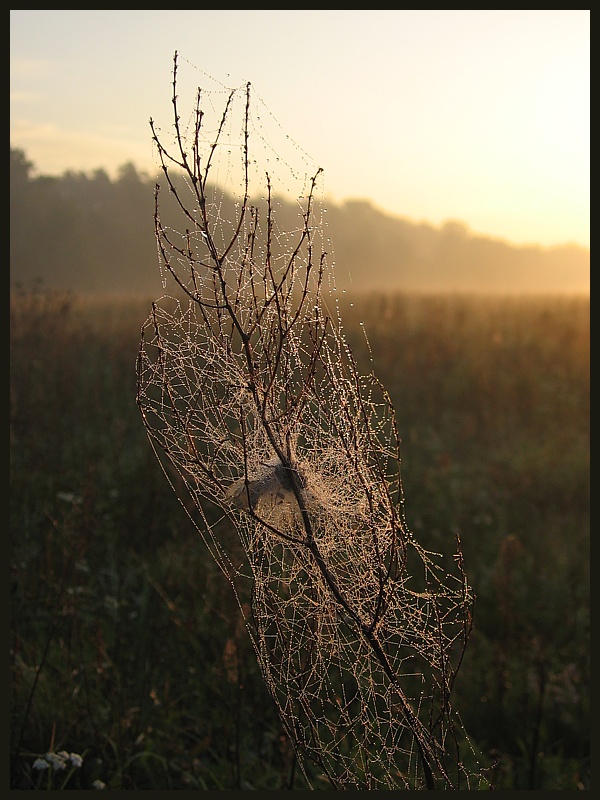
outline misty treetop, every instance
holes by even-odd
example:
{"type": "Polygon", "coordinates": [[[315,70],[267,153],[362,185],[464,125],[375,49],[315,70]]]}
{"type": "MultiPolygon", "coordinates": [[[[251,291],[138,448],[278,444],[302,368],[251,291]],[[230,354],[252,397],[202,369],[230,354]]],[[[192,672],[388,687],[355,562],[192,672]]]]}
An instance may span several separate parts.
{"type": "MultiPolygon", "coordinates": [[[[90,174],[70,171],[57,178],[38,174],[22,149],[10,148],[10,221],[11,285],[39,282],[46,288],[84,293],[137,293],[152,296],[161,289],[159,275],[149,267],[156,262],[156,246],[153,238],[154,178],[137,170],[132,163],[123,164],[114,180],[101,168],[90,174]]],[[[328,203],[328,226],[335,248],[337,288],[359,291],[467,291],[513,293],[590,292],[590,250],[572,244],[551,248],[513,246],[509,243],[473,234],[463,222],[449,221],[440,227],[388,215],[366,200],[349,200],[340,205],[328,203]]]]}

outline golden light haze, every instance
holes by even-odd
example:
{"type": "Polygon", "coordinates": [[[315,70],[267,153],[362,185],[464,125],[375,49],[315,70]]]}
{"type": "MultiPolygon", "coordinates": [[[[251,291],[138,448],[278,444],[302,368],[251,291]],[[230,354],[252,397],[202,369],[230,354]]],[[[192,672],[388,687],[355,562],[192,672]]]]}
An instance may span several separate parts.
{"type": "Polygon", "coordinates": [[[326,191],[333,201],[364,197],[386,212],[439,225],[448,219],[462,219],[474,231],[520,244],[533,243],[548,246],[571,242],[589,247],[589,10],[445,11],[52,11],[11,11],[11,146],[23,149],[39,173],[61,175],[66,169],[89,171],[104,167],[112,176],[128,160],[151,175],[158,169],[147,120],[152,117],[165,127],[171,124],[170,102],[172,58],[176,49],[197,68],[199,84],[204,72],[233,88],[248,80],[280,125],[324,170],[326,191]]]}

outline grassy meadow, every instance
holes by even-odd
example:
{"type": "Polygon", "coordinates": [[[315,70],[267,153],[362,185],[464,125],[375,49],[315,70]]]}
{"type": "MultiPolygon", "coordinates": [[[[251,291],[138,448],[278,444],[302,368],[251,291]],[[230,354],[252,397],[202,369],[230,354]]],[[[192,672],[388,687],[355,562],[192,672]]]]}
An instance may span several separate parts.
{"type": "MultiPolygon", "coordinates": [[[[11,298],[10,343],[10,516],[11,788],[208,789],[307,789],[261,678],[232,593],[166,479],[149,444],[135,401],[135,366],[140,330],[150,308],[150,299],[92,298],[14,290],[11,298]],[[84,764],[59,770],[33,768],[37,759],[49,751],[81,754],[84,764]]],[[[454,702],[485,765],[495,764],[494,781],[497,789],[588,789],[590,734],[589,682],[589,297],[491,297],[393,294],[351,297],[342,308],[343,325],[362,371],[374,370],[392,395],[402,439],[402,469],[408,525],[425,547],[441,552],[453,549],[455,533],[460,534],[468,577],[476,593],[474,629],[455,687],[454,702]]],[[[315,788],[329,788],[314,769],[315,788]]]]}

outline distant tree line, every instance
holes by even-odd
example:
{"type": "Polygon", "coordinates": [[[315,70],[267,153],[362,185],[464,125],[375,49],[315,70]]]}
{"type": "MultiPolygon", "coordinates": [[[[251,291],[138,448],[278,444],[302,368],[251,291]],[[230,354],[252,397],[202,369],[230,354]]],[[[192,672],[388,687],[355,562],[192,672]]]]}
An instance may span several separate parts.
{"type": "MultiPolygon", "coordinates": [[[[154,233],[154,179],[138,171],[132,163],[123,164],[113,181],[103,168],[87,173],[67,171],[60,177],[38,175],[23,150],[11,148],[10,167],[10,285],[38,283],[42,288],[72,291],[76,293],[130,293],[155,295],[162,292],[154,233]]],[[[507,242],[472,234],[464,223],[452,220],[439,227],[382,213],[366,200],[349,200],[340,205],[328,204],[329,233],[334,245],[337,288],[357,290],[524,292],[549,293],[567,291],[590,292],[590,250],[571,244],[550,248],[514,246],[507,242]]]]}

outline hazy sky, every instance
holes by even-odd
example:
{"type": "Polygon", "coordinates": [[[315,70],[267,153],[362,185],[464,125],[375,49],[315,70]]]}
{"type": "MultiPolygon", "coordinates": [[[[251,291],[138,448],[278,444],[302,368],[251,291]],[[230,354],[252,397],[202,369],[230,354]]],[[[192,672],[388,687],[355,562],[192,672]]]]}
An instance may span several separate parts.
{"type": "Polygon", "coordinates": [[[112,175],[127,161],[154,175],[157,165],[148,123],[150,117],[169,124],[172,59],[175,50],[198,68],[233,88],[249,81],[282,127],[324,169],[326,194],[336,203],[349,198],[367,198],[384,211],[437,225],[448,219],[462,219],[474,231],[519,243],[560,244],[572,241],[589,247],[590,10],[265,11],[11,10],[11,145],[22,149],[42,174],[60,174],[68,169],[91,171],[102,166],[112,175]]]}

